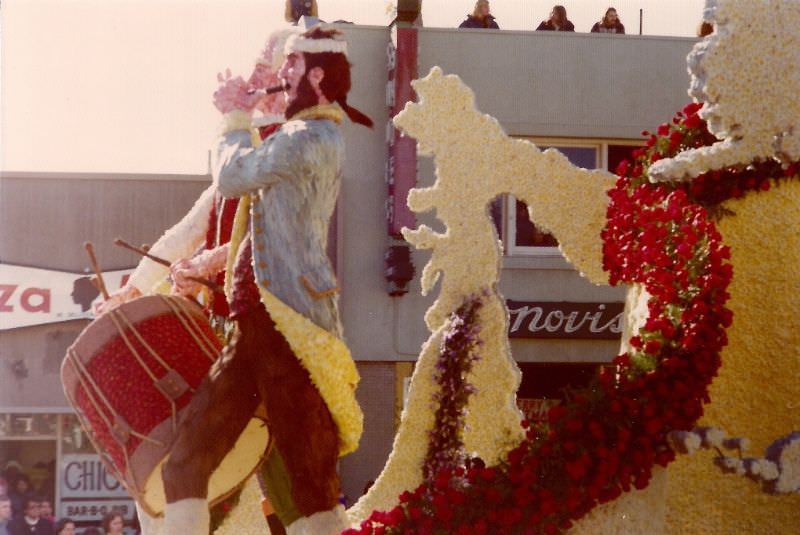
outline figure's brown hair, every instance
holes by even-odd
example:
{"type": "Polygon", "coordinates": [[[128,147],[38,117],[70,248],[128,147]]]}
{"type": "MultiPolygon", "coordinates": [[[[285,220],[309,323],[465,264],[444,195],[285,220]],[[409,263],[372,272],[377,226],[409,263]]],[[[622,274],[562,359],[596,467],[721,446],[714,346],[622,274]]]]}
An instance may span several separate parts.
{"type": "MultiPolygon", "coordinates": [[[[363,113],[347,104],[347,95],[351,88],[350,64],[345,54],[332,52],[309,53],[304,51],[304,56],[307,74],[314,67],[320,67],[325,74],[320,84],[320,90],[329,101],[338,103],[352,121],[363,125],[372,128],[373,124],[372,120],[363,113]]],[[[318,25],[306,32],[303,37],[309,39],[332,39],[342,34],[337,29],[323,29],[318,25]]]]}

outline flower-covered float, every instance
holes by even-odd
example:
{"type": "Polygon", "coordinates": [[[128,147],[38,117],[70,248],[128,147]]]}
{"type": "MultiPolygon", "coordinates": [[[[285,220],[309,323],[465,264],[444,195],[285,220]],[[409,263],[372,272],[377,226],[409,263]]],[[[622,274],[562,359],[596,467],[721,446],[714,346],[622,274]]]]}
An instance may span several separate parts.
{"type": "Polygon", "coordinates": [[[420,151],[436,158],[437,180],[433,187],[411,192],[408,203],[417,213],[434,209],[447,228],[440,234],[424,226],[404,234],[413,245],[434,251],[422,277],[423,290],[429,292],[442,274],[440,297],[425,317],[432,334],[421,353],[393,453],[373,489],[348,512],[358,525],[350,533],[631,533],[730,532],[789,533],[800,523],[797,478],[797,442],[800,363],[796,297],[800,278],[788,267],[800,260],[800,187],[796,131],[800,124],[797,101],[800,44],[792,29],[800,14],[799,2],[763,2],[758,16],[739,2],[710,2],[704,14],[718,29],[688,57],[693,77],[691,94],[699,99],[647,137],[647,144],[617,169],[618,178],[574,168],[556,150],[541,152],[528,142],[507,138],[495,120],[474,110],[474,96],[459,80],[436,69],[414,85],[420,102],[408,105],[394,124],[418,140],[420,151]],[[512,397],[519,380],[505,340],[506,316],[497,287],[500,252],[485,208],[496,195],[508,192],[527,203],[532,220],[558,238],[563,254],[593,283],[630,284],[621,352],[588,389],[570,392],[566,403],[549,410],[547,425],[520,422],[512,397]],[[707,443],[712,434],[691,430],[705,413],[707,421],[748,435],[757,450],[768,448],[764,458],[737,459],[718,452],[716,460],[701,454],[681,459],[669,479],[661,468],[672,463],[686,441],[707,443]],[[752,54],[753,28],[777,17],[782,21],[763,57],[752,54]],[[759,485],[723,473],[733,472],[772,484],[779,497],[764,493],[759,485]],[[480,156],[463,149],[481,145],[480,156]]]}
{"type": "MultiPolygon", "coordinates": [[[[528,142],[508,138],[494,119],[475,110],[473,94],[459,79],[436,70],[415,85],[419,98],[395,122],[437,160],[437,182],[433,187],[412,192],[408,202],[416,212],[434,210],[447,228],[442,234],[425,227],[405,232],[409,243],[434,252],[423,274],[423,289],[430,292],[441,277],[439,298],[425,317],[431,334],[420,355],[393,453],[375,486],[348,513],[356,533],[631,533],[729,532],[784,533],[800,523],[796,481],[798,450],[797,379],[800,373],[796,274],[785,267],[800,262],[797,222],[800,217],[797,138],[798,42],[794,34],[800,11],[797,1],[761,2],[758,10],[730,1],[710,6],[705,15],[717,24],[717,32],[689,58],[695,72],[692,94],[700,100],[660,127],[618,172],[618,177],[576,168],[556,150],[540,151],[528,142]],[[566,257],[593,283],[630,284],[621,352],[588,389],[569,392],[568,402],[550,410],[546,425],[523,421],[514,401],[520,375],[508,350],[507,312],[497,286],[501,262],[497,238],[487,213],[488,202],[506,192],[528,203],[533,221],[556,236],[566,257]],[[750,437],[752,448],[766,454],[746,459],[720,452],[715,460],[703,452],[676,459],[676,453],[708,448],[744,449],[745,441],[725,443],[720,432],[694,428],[705,414],[705,422],[750,437]],[[781,22],[762,50],[772,51],[746,70],[758,29],[776,20],[781,22]],[[773,482],[779,497],[764,493],[761,485],[725,471],[773,482]],[[463,149],[483,146],[480,157],[463,149]]],[[[263,533],[255,485],[251,483],[217,533],[263,533]]]]}

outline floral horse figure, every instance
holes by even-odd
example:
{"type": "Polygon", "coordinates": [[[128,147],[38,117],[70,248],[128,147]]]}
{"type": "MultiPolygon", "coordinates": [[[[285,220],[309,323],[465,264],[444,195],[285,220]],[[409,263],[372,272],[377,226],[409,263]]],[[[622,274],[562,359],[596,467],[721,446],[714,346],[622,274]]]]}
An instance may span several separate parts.
{"type": "MultiPolygon", "coordinates": [[[[476,452],[490,464],[504,457],[519,435],[512,394],[518,383],[518,371],[509,357],[506,335],[507,321],[497,286],[500,253],[486,206],[499,194],[510,193],[527,203],[532,221],[556,237],[565,256],[592,282],[605,284],[601,237],[613,177],[603,172],[577,169],[555,150],[541,151],[529,142],[508,138],[494,119],[475,110],[473,94],[461,81],[434,68],[427,77],[414,83],[420,102],[409,105],[395,120],[398,127],[417,139],[421,153],[435,156],[438,176],[433,187],[411,191],[408,205],[417,212],[434,210],[447,227],[442,234],[424,226],[403,234],[415,246],[434,250],[422,277],[423,291],[428,292],[443,274],[440,297],[425,316],[432,335],[422,349],[409,394],[409,399],[389,462],[370,492],[349,513],[354,522],[366,518],[373,509],[390,509],[401,492],[414,489],[422,481],[424,449],[433,420],[428,409],[433,391],[431,375],[447,319],[469,295],[486,294],[480,317],[483,359],[473,369],[471,381],[478,392],[469,399],[464,448],[476,452]],[[468,149],[481,145],[480,156],[468,149]]],[[[730,248],[736,273],[728,306],[735,316],[720,374],[712,386],[706,418],[712,424],[747,433],[759,450],[791,428],[800,428],[794,404],[800,395],[796,378],[800,373],[800,334],[792,327],[800,316],[797,300],[798,277],[789,275],[786,266],[800,263],[800,235],[795,231],[800,215],[800,180],[793,176],[768,193],[727,199],[721,206],[719,228],[730,248]],[[769,355],[781,355],[780,371],[763,361],[769,355]]],[[[741,31],[752,7],[721,0],[705,12],[717,18],[718,56],[705,44],[689,58],[690,67],[705,76],[708,84],[693,82],[694,95],[709,95],[713,103],[699,113],[722,141],[708,148],[695,148],[653,165],[651,178],[686,178],[714,169],[772,158],[782,161],[797,161],[798,104],[780,89],[769,93],[772,110],[742,95],[739,81],[723,72],[727,60],[744,60],[747,68],[765,75],[757,87],[776,83],[776,76],[796,89],[797,69],[783,67],[797,64],[800,43],[785,21],[799,21],[800,1],[764,2],[759,11],[783,14],[778,42],[770,45],[769,67],[761,68],[751,54],[737,54],[752,32],[741,31]],[[708,63],[703,63],[703,50],[708,50],[708,63]]],[[[669,487],[665,471],[656,472],[649,486],[597,507],[571,529],[577,533],[658,533],[692,531],[729,534],[747,526],[754,532],[784,532],[797,523],[798,496],[768,497],[742,478],[724,479],[710,461],[696,458],[679,460],[671,470],[669,487]]],[[[622,351],[644,322],[651,297],[637,284],[628,293],[622,351]]]]}

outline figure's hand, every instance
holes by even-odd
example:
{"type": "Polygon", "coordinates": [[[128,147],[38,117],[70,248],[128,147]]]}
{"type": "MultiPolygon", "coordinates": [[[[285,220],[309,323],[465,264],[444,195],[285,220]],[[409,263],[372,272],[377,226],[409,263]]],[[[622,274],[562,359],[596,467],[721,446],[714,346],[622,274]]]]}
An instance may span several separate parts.
{"type": "Polygon", "coordinates": [[[142,296],[141,292],[137,287],[130,284],[127,284],[109,296],[107,300],[98,302],[93,308],[95,315],[99,315],[120,305],[142,296]]]}
{"type": "Polygon", "coordinates": [[[171,293],[176,295],[189,296],[197,295],[203,285],[190,278],[213,279],[225,266],[229,247],[227,244],[204,252],[190,259],[182,259],[173,263],[170,269],[173,285],[171,293]]]}
{"type": "Polygon", "coordinates": [[[201,284],[190,279],[190,277],[198,278],[203,276],[198,262],[194,259],[182,259],[173,263],[170,268],[172,284],[171,294],[189,297],[196,295],[201,290],[201,284]]]}
{"type": "Polygon", "coordinates": [[[214,105],[223,114],[238,110],[250,113],[255,106],[257,102],[261,97],[260,93],[255,92],[255,87],[240,76],[232,77],[229,69],[226,69],[225,76],[218,72],[217,79],[221,86],[215,92],[213,96],[214,105]]]}

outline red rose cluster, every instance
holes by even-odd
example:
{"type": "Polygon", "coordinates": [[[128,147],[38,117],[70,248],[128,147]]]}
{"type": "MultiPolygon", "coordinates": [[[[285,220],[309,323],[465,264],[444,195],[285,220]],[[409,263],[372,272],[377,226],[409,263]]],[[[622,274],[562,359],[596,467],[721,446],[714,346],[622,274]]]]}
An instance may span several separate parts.
{"type": "Polygon", "coordinates": [[[463,466],[443,469],[427,478],[414,492],[403,492],[396,507],[388,512],[375,512],[357,528],[344,532],[349,535],[442,534],[473,535],[495,533],[551,535],[562,532],[598,505],[610,501],[633,488],[642,489],[648,485],[655,465],[665,466],[675,458],[666,438],[669,431],[691,429],[703,412],[703,403],[709,401],[708,387],[720,366],[720,351],[727,342],[725,330],[732,322],[732,313],[724,306],[729,296],[727,288],[732,276],[730,253],[705,208],[747,190],[766,190],[777,165],[767,162],[707,174],[688,184],[650,184],[646,175],[650,164],[679,151],[716,142],[697,114],[699,106],[692,103],[648,140],[647,146],[634,152],[632,162],[623,162],[618,169],[619,179],[610,193],[606,227],[603,231],[604,265],[612,283],[641,284],[649,295],[647,320],[629,343],[631,350],[615,358],[612,365],[604,368],[589,388],[568,392],[566,402],[549,410],[547,423],[533,426],[523,420],[527,438],[497,466],[487,467],[478,459],[467,459],[463,466]]]}
{"type": "MultiPolygon", "coordinates": [[[[751,162],[748,166],[737,166],[708,172],[694,178],[684,186],[690,199],[694,202],[706,207],[715,207],[729,198],[740,198],[749,191],[766,191],[770,189],[772,180],[777,182],[796,176],[800,171],[800,162],[794,162],[790,165],[782,165],[774,159],[751,162]]],[[[691,102],[668,123],[661,124],[654,135],[647,131],[641,133],[647,138],[646,147],[632,151],[633,163],[623,161],[617,169],[617,174],[621,176],[629,176],[636,181],[646,180],[645,168],[651,163],[667,157],[671,157],[683,150],[711,145],[719,141],[708,130],[705,121],[699,117],[698,112],[703,105],[691,102]]]]}

